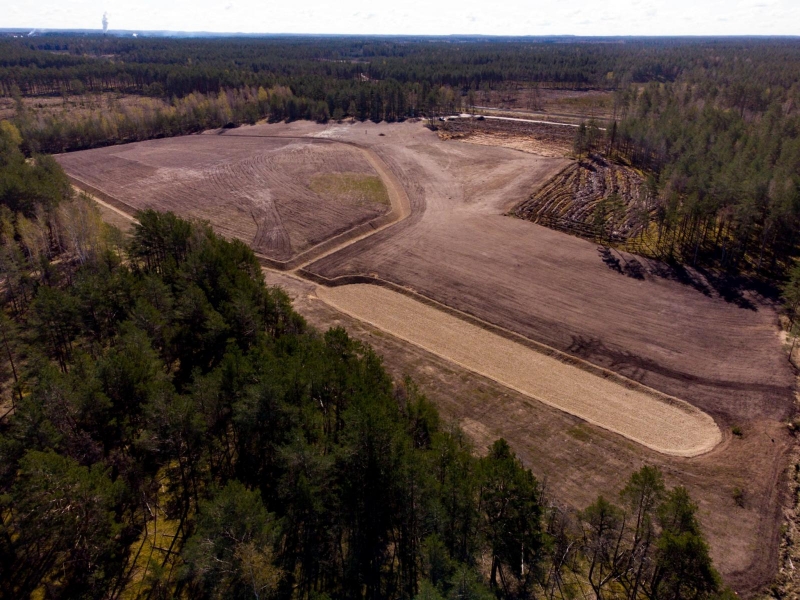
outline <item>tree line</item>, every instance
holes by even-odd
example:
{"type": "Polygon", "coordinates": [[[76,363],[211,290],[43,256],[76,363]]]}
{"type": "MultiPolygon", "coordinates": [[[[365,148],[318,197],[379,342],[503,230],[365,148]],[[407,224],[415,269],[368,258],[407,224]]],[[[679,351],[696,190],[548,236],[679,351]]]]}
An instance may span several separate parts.
{"type": "Polygon", "coordinates": [[[630,39],[620,40],[514,39],[346,38],[182,39],[47,35],[34,38],[0,40],[0,95],[18,99],[16,124],[23,133],[27,152],[58,152],[114,143],[193,132],[211,126],[247,123],[266,118],[272,121],[303,119],[323,120],[349,118],[392,121],[421,116],[433,117],[465,108],[479,91],[530,86],[582,89],[638,89],[642,83],[684,81],[708,95],[722,94],[728,103],[746,110],[764,110],[764,103],[797,103],[796,75],[800,61],[800,50],[792,41],[755,39],[630,39]],[[107,93],[139,95],[143,101],[134,107],[119,106],[76,115],[66,110],[43,115],[24,107],[26,96],[76,96],[107,93]],[[229,106],[197,111],[196,105],[221,104],[223,97],[229,106]]]}
{"type": "MultiPolygon", "coordinates": [[[[29,108],[20,101],[13,123],[23,136],[23,148],[26,153],[58,153],[92,148],[106,145],[195,133],[210,129],[252,124],[264,119],[275,122],[303,119],[326,123],[331,117],[338,120],[350,115],[361,120],[396,121],[420,113],[418,102],[423,90],[406,95],[399,87],[390,83],[381,83],[374,87],[363,87],[353,93],[331,98],[327,101],[314,101],[295,95],[288,87],[280,86],[227,90],[209,94],[195,93],[168,101],[152,98],[142,98],[133,103],[115,101],[111,96],[86,110],[71,111],[66,108],[50,113],[29,108]]],[[[429,110],[454,110],[457,105],[452,91],[442,89],[429,91],[425,105],[429,110]]]]}
{"type": "MultiPolygon", "coordinates": [[[[123,38],[117,37],[47,34],[40,37],[0,40],[0,90],[9,96],[14,85],[27,95],[59,94],[68,91],[155,93],[179,97],[193,92],[214,93],[229,88],[288,85],[300,96],[312,96],[319,101],[321,89],[354,79],[393,80],[401,84],[424,83],[431,87],[445,85],[462,89],[477,89],[507,81],[535,81],[581,87],[613,87],[625,78],[638,82],[674,77],[682,65],[705,56],[741,51],[741,44],[733,43],[630,39],[619,45],[605,40],[504,39],[454,38],[446,40],[431,38],[358,38],[348,37],[280,38],[123,38]]],[[[760,43],[772,51],[792,48],[791,44],[777,41],[760,43]]]]}
{"type": "Polygon", "coordinates": [[[709,73],[710,82],[698,83],[695,71],[673,83],[651,83],[641,88],[629,88],[616,94],[620,120],[600,136],[597,129],[585,128],[576,148],[589,146],[615,160],[620,160],[644,170],[649,180],[644,194],[652,200],[642,237],[658,255],[693,265],[717,266],[726,270],[752,272],[772,278],[785,272],[797,255],[800,220],[800,114],[797,110],[800,90],[795,83],[789,89],[763,87],[764,80],[756,74],[723,88],[713,86],[714,75],[709,73]]]}
{"type": "Polygon", "coordinates": [[[728,594],[711,564],[694,505],[683,487],[667,488],[659,470],[646,466],[632,474],[614,502],[601,497],[579,513],[557,506],[504,440],[498,440],[480,457],[459,428],[445,420],[411,381],[392,382],[375,352],[338,327],[322,333],[305,324],[281,289],[267,287],[252,251],[240,242],[221,239],[206,225],[151,211],[141,212],[130,239],[101,224],[89,200],[73,195],[60,168],[45,159],[24,160],[19,133],[8,122],[0,126],[0,182],[11,182],[0,197],[0,394],[5,408],[0,423],[0,593],[1,597],[92,598],[421,598],[543,598],[706,599],[728,594]]]}
{"type": "Polygon", "coordinates": [[[798,65],[800,50],[793,40],[769,39],[679,38],[627,39],[569,38],[560,39],[402,38],[304,37],[292,38],[132,38],[49,34],[38,37],[18,39],[0,38],[0,95],[49,95],[114,92],[140,94],[171,98],[197,92],[205,94],[245,87],[289,86],[296,95],[318,101],[356,81],[393,81],[399,85],[418,84],[433,88],[447,86],[463,92],[522,82],[576,89],[621,89],[631,83],[668,82],[688,74],[695,82],[720,83],[725,88],[743,73],[756,74],[764,87],[790,88],[796,80],[791,67],[798,65]]]}

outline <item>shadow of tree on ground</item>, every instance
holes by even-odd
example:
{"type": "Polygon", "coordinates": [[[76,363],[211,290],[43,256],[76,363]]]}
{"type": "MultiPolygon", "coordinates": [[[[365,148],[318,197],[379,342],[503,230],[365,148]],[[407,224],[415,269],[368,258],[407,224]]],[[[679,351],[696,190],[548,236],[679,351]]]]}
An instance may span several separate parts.
{"type": "Polygon", "coordinates": [[[662,261],[651,259],[645,259],[617,251],[606,246],[598,247],[598,253],[603,263],[614,272],[642,281],[648,276],[677,282],[687,286],[708,297],[718,297],[743,309],[757,311],[759,307],[745,295],[749,292],[753,292],[771,301],[776,301],[779,293],[775,284],[733,273],[720,272],[701,268],[689,268],[675,261],[662,261]]]}

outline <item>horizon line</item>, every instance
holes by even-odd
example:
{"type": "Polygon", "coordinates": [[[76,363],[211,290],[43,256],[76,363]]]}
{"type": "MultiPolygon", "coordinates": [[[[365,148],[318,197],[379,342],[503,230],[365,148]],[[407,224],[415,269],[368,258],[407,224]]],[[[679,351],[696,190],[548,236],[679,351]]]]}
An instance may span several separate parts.
{"type": "Polygon", "coordinates": [[[771,39],[779,38],[788,39],[799,39],[800,34],[662,34],[658,35],[646,34],[629,34],[607,35],[565,33],[555,34],[536,34],[514,35],[470,33],[421,34],[405,33],[316,33],[220,31],[153,29],[110,29],[105,31],[98,28],[58,28],[36,27],[0,27],[0,33],[5,34],[19,33],[24,37],[35,37],[39,35],[63,33],[77,33],[103,36],[136,35],[184,36],[227,37],[361,37],[384,38],[484,38],[511,39],[546,39],[561,38],[617,40],[636,39],[735,39],[748,38],[771,39]]]}

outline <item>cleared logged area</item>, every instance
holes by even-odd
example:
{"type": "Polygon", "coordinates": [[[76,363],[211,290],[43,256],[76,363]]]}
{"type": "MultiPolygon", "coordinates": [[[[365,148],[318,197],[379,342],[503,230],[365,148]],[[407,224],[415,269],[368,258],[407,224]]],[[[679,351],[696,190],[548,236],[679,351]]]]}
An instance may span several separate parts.
{"type": "Polygon", "coordinates": [[[663,264],[624,254],[615,259],[637,268],[620,268],[598,244],[504,215],[572,163],[564,159],[542,157],[509,149],[443,141],[419,124],[341,126],[334,130],[336,137],[361,141],[387,163],[407,190],[413,214],[407,219],[307,266],[307,270],[331,279],[351,275],[371,275],[408,288],[441,303],[626,376],[657,390],[690,402],[728,427],[756,419],[786,420],[791,413],[793,374],[781,346],[776,312],[768,300],[747,289],[737,295],[689,268],[680,273],[663,264]]]}
{"type": "MultiPolygon", "coordinates": [[[[725,290],[701,273],[671,267],[627,254],[608,255],[594,243],[505,215],[573,162],[500,147],[441,140],[419,122],[396,124],[332,124],[296,123],[242,127],[222,136],[192,136],[191,140],[212,137],[216,152],[230,142],[243,159],[263,142],[296,147],[339,140],[367,148],[369,158],[378,158],[393,207],[401,195],[399,220],[351,243],[327,248],[332,252],[302,268],[318,277],[367,276],[392,282],[460,311],[615,372],[668,395],[680,398],[714,418],[724,439],[713,451],[691,458],[665,455],[526,396],[333,308],[313,295],[317,285],[291,274],[267,271],[270,281],[295,288],[295,303],[318,326],[344,325],[375,345],[398,378],[410,373],[446,414],[459,420],[481,449],[498,437],[505,437],[534,471],[542,474],[557,501],[577,509],[587,506],[599,489],[609,498],[619,493],[619,482],[644,464],[660,464],[669,480],[687,486],[698,503],[715,559],[726,580],[740,592],[758,590],[773,577],[780,543],[786,452],[795,441],[784,424],[793,411],[793,373],[783,350],[774,307],[754,290],[725,290]],[[259,135],[285,136],[289,139],[259,142],[259,135]],[[738,489],[744,493],[743,507],[733,499],[738,489]],[[732,425],[744,432],[741,438],[730,433],[732,425]]],[[[309,173],[306,185],[334,195],[353,181],[347,173],[375,174],[347,168],[332,177],[309,173]]],[[[147,180],[107,181],[98,174],[97,183],[141,188],[147,180]]],[[[307,227],[324,227],[323,213],[302,214],[307,227]]],[[[221,217],[214,226],[243,239],[248,238],[229,224],[221,217]]],[[[221,158],[196,152],[196,169],[221,158]]],[[[222,190],[207,204],[230,202],[222,190]]],[[[151,196],[155,208],[168,208],[168,200],[151,196]]],[[[101,163],[90,168],[118,173],[101,163]]],[[[372,184],[358,180],[362,192],[372,184]]],[[[178,139],[150,143],[178,144],[178,139]]],[[[238,219],[250,228],[253,219],[238,219]]],[[[105,149],[117,153],[127,147],[105,149]]]]}
{"type": "Polygon", "coordinates": [[[62,155],[57,158],[69,175],[136,210],[151,208],[173,211],[180,216],[207,220],[222,234],[245,241],[258,252],[276,260],[286,260],[338,234],[386,213],[389,209],[388,195],[379,176],[359,149],[346,144],[309,139],[281,139],[235,135],[207,134],[129,144],[62,155]]]}
{"type": "Polygon", "coordinates": [[[435,354],[542,402],[623,436],[664,454],[689,457],[707,453],[722,440],[721,433],[711,417],[679,399],[668,402],[642,390],[629,389],[618,383],[564,363],[393,291],[373,285],[360,284],[318,289],[316,295],[336,308],[435,354]]]}

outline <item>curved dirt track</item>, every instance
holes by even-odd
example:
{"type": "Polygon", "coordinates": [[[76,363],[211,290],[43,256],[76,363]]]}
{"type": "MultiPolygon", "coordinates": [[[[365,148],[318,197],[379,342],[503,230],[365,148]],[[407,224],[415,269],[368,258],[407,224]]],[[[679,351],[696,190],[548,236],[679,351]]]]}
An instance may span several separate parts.
{"type": "Polygon", "coordinates": [[[318,287],[317,296],[339,310],[463,367],[493,380],[543,403],[571,414],[664,454],[685,457],[699,456],[713,449],[722,439],[721,432],[710,416],[678,399],[667,399],[624,386],[547,356],[388,289],[366,284],[357,284],[330,288],[318,287]]]}

